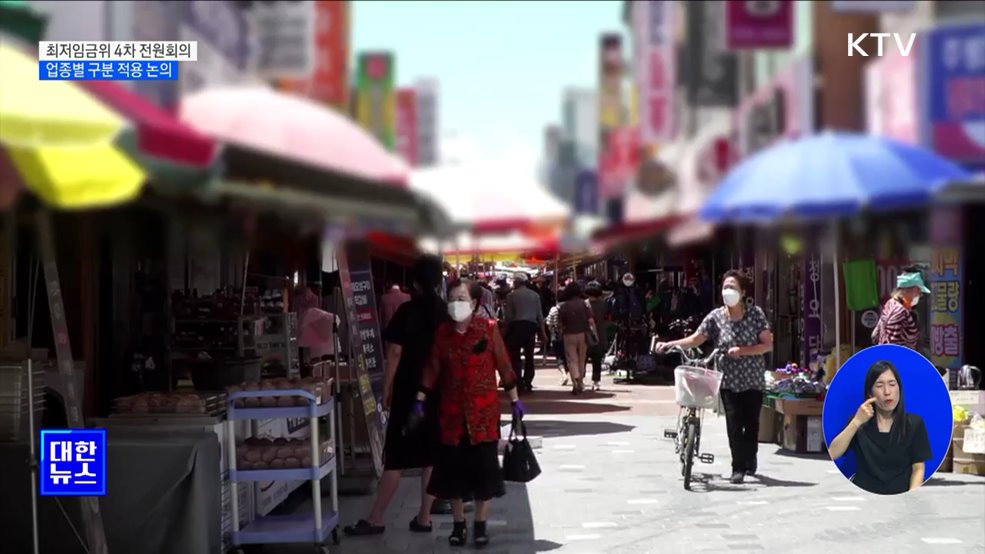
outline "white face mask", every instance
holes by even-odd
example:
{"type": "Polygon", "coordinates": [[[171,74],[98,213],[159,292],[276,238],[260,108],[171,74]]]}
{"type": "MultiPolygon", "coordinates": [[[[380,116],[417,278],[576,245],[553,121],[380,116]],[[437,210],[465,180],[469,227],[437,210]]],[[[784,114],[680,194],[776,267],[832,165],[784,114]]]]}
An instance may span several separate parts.
{"type": "Polygon", "coordinates": [[[919,303],[921,296],[918,295],[911,300],[911,308],[914,307],[916,307],[919,303]]]}
{"type": "Polygon", "coordinates": [[[624,278],[623,283],[626,287],[631,287],[634,285],[635,281],[631,279],[625,279],[624,278]]]}
{"type": "Polygon", "coordinates": [[[457,322],[463,322],[469,318],[473,311],[471,302],[465,301],[453,301],[448,304],[448,313],[453,320],[457,322]]]}
{"type": "Polygon", "coordinates": [[[738,305],[741,300],[741,293],[737,290],[728,288],[724,288],[722,292],[723,301],[726,306],[731,307],[738,305]]]}

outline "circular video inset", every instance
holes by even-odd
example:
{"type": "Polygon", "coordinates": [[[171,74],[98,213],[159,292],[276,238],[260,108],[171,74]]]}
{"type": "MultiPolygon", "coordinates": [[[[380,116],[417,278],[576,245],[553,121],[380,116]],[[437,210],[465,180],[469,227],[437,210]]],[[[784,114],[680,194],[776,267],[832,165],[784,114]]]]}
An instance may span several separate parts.
{"type": "Polygon", "coordinates": [[[952,437],[953,417],[951,398],[943,378],[932,363],[916,351],[896,345],[878,345],[863,350],[848,360],[835,375],[828,389],[823,408],[823,431],[829,454],[841,472],[858,487],[871,493],[888,495],[904,493],[918,488],[937,471],[946,456],[952,437]]]}

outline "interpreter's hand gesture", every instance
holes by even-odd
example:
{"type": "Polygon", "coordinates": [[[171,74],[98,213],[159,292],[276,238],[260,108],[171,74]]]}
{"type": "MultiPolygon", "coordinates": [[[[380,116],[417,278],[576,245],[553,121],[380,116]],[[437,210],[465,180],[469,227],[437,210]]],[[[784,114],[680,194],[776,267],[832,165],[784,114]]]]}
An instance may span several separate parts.
{"type": "Polygon", "coordinates": [[[874,410],[873,405],[877,400],[874,396],[866,400],[859,408],[854,418],[854,420],[858,426],[861,426],[868,422],[874,415],[874,410]]]}

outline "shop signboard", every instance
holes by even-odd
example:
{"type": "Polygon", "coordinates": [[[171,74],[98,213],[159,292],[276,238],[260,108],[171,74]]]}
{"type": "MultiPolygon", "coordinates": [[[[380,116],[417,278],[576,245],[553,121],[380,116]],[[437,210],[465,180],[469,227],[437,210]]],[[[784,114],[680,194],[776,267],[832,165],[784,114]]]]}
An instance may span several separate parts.
{"type": "Polygon", "coordinates": [[[417,94],[414,88],[402,88],[397,91],[397,150],[412,168],[418,164],[418,151],[419,139],[417,94]]]}
{"type": "Polygon", "coordinates": [[[794,37],[795,3],[788,0],[758,1],[725,0],[726,16],[726,44],[729,49],[770,49],[789,48],[793,45],[794,37]]]}
{"type": "Polygon", "coordinates": [[[676,25],[675,12],[676,3],[660,1],[647,1],[634,4],[634,23],[639,48],[637,64],[638,73],[636,86],[640,88],[640,130],[644,144],[662,144],[672,140],[675,133],[675,92],[677,81],[677,52],[674,38],[676,25]]]}
{"type": "Polygon", "coordinates": [[[595,170],[585,169],[578,172],[575,179],[576,201],[575,212],[578,214],[587,214],[594,215],[599,213],[599,191],[598,174],[595,170]]]}
{"type": "Polygon", "coordinates": [[[724,5],[720,2],[693,2],[687,4],[687,39],[686,48],[688,64],[683,64],[688,103],[693,106],[704,107],[733,107],[737,101],[738,87],[738,59],[736,53],[726,50],[720,42],[724,28],[724,5]]]}
{"type": "Polygon", "coordinates": [[[283,90],[302,94],[318,102],[332,107],[341,112],[348,110],[349,82],[350,23],[351,3],[347,0],[315,0],[314,5],[315,14],[313,71],[309,76],[299,79],[285,79],[280,83],[283,90]]]}
{"type": "Polygon", "coordinates": [[[935,365],[952,369],[959,368],[962,364],[962,339],[963,265],[961,247],[934,248],[929,281],[931,292],[929,299],[931,303],[931,359],[935,365]]]}
{"type": "Polygon", "coordinates": [[[801,283],[801,341],[802,347],[800,363],[801,367],[809,367],[818,358],[822,345],[821,278],[822,266],[819,252],[815,246],[804,249],[801,283]]]}
{"type": "MultiPolygon", "coordinates": [[[[251,27],[246,15],[232,1],[193,0],[179,3],[182,9],[179,40],[198,42],[198,58],[196,62],[182,66],[179,80],[180,94],[184,96],[215,85],[226,85],[241,81],[249,74],[255,49],[251,48],[252,36],[251,27]]],[[[152,20],[149,25],[155,24],[152,20]]]]}
{"type": "Polygon", "coordinates": [[[610,131],[600,160],[598,175],[600,186],[600,196],[604,199],[622,198],[627,186],[632,179],[639,164],[641,143],[639,128],[623,127],[610,131]]]}
{"type": "Polygon", "coordinates": [[[343,295],[349,328],[352,356],[349,362],[355,364],[359,393],[363,408],[374,465],[378,477],[382,475],[382,459],[386,418],[382,408],[384,365],[381,335],[368,242],[363,241],[346,241],[337,253],[343,295]]]}
{"type": "Polygon", "coordinates": [[[417,147],[417,163],[419,167],[431,166],[437,164],[439,160],[438,141],[438,81],[431,79],[419,80],[415,85],[417,108],[418,146],[417,147]]]}
{"type": "Polygon", "coordinates": [[[360,54],[358,58],[357,81],[358,93],[356,110],[358,123],[377,138],[387,149],[394,150],[396,140],[396,104],[394,55],[388,52],[366,52],[360,54]]]}
{"type": "Polygon", "coordinates": [[[970,165],[985,166],[985,24],[977,23],[935,28],[927,32],[922,56],[925,109],[919,111],[926,114],[925,129],[928,144],[939,154],[970,165]]]}
{"type": "Polygon", "coordinates": [[[258,54],[256,71],[260,76],[270,79],[304,79],[311,76],[316,66],[315,42],[317,9],[315,0],[300,0],[291,2],[255,2],[251,7],[253,19],[257,32],[258,54]]]}
{"type": "Polygon", "coordinates": [[[599,124],[603,133],[620,127],[624,123],[623,110],[622,80],[624,67],[622,37],[617,34],[604,34],[600,40],[600,65],[599,124]]]}
{"type": "Polygon", "coordinates": [[[812,132],[814,127],[814,95],[812,63],[808,58],[798,57],[769,83],[744,100],[736,110],[735,123],[737,130],[737,154],[741,157],[746,157],[780,140],[796,138],[812,132]]]}
{"type": "Polygon", "coordinates": [[[895,49],[886,49],[882,57],[873,59],[866,68],[865,83],[867,106],[866,122],[869,132],[881,135],[911,144],[917,144],[920,140],[918,117],[917,83],[918,79],[918,57],[912,54],[920,51],[920,38],[914,41],[911,56],[903,56],[895,49]]]}

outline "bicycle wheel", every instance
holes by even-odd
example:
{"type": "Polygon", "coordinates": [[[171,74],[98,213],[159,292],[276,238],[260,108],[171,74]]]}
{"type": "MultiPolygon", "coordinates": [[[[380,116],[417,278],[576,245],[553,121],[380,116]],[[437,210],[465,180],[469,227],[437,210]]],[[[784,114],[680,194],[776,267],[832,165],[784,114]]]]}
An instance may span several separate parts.
{"type": "Polygon", "coordinates": [[[686,440],[683,463],[684,483],[685,490],[690,490],[690,486],[692,478],[692,472],[694,463],[695,451],[698,430],[696,422],[692,421],[687,424],[686,431],[686,440]]]}

